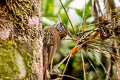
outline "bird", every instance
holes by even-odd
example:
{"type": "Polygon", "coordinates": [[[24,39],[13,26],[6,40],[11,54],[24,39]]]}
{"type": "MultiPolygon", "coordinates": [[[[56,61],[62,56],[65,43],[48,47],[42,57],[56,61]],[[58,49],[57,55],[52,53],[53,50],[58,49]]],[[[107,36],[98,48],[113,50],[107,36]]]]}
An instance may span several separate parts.
{"type": "Polygon", "coordinates": [[[43,43],[43,62],[44,66],[43,64],[44,70],[43,69],[44,75],[44,80],[48,79],[46,78],[47,76],[47,68],[48,70],[50,63],[51,65],[50,70],[52,67],[53,59],[56,51],[62,39],[67,36],[68,31],[67,30],[66,26],[61,22],[61,18],[59,16],[58,18],[58,23],[52,26],[45,29],[44,28],[43,34],[44,32],[43,36],[44,34],[43,43]]]}

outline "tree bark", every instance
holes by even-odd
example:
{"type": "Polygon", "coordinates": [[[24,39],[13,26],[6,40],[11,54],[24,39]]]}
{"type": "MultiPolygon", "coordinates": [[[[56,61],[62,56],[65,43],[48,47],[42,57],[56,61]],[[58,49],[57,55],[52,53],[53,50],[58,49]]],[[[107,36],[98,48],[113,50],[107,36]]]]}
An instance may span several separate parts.
{"type": "Polygon", "coordinates": [[[34,80],[43,80],[43,63],[42,50],[43,46],[42,37],[42,31],[41,12],[41,1],[35,0],[0,0],[0,79],[7,80],[5,79],[10,79],[12,80],[17,79],[17,80],[21,79],[34,80]]]}

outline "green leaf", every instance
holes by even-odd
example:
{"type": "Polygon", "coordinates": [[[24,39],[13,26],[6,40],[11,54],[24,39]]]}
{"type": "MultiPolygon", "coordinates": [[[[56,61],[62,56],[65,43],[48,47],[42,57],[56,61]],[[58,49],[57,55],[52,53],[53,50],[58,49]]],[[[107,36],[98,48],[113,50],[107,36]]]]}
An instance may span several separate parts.
{"type": "Polygon", "coordinates": [[[91,17],[91,13],[90,6],[90,1],[86,4],[85,13],[85,17],[86,19],[90,17],[91,17]]]}
{"type": "Polygon", "coordinates": [[[81,18],[83,14],[83,10],[75,9],[76,12],[81,18]]]}
{"type": "MultiPolygon", "coordinates": [[[[90,0],[86,5],[85,7],[85,19],[87,19],[87,18],[91,17],[90,4],[90,0]]],[[[84,9],[80,10],[81,9],[75,9],[76,13],[81,17],[83,17],[83,11],[84,9]]]]}
{"type": "Polygon", "coordinates": [[[68,19],[65,13],[61,14],[60,14],[62,21],[63,24],[64,22],[67,26],[68,23],[68,19]]]}
{"type": "MultiPolygon", "coordinates": [[[[73,0],[68,0],[70,1],[67,1],[64,5],[65,8],[68,8],[70,4],[73,0]]],[[[63,8],[62,5],[61,6],[58,11],[59,14],[63,8]]]]}
{"type": "Polygon", "coordinates": [[[60,70],[64,70],[65,66],[63,63],[60,67],[60,70]]]}
{"type": "Polygon", "coordinates": [[[47,14],[45,15],[49,14],[47,15],[53,15],[54,13],[54,0],[43,0],[42,3],[43,8],[42,6],[43,10],[43,14],[47,14]]]}

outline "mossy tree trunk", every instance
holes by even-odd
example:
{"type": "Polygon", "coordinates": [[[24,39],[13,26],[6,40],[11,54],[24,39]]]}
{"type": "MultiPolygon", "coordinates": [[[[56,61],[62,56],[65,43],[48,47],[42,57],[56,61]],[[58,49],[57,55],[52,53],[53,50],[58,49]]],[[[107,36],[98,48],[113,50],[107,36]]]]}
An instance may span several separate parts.
{"type": "Polygon", "coordinates": [[[41,15],[41,4],[40,6],[41,1],[35,0],[0,0],[0,79],[5,80],[15,80],[13,79],[22,80],[43,80],[43,67],[42,48],[43,46],[41,34],[42,30],[41,15]]]}

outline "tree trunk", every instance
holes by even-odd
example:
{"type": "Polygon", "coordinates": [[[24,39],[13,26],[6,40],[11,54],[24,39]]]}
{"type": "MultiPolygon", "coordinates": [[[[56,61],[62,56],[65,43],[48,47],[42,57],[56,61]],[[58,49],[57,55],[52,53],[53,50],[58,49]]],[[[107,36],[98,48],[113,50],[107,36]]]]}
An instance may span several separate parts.
{"type": "Polygon", "coordinates": [[[43,46],[41,34],[42,30],[41,15],[41,1],[35,0],[0,0],[0,79],[4,80],[8,79],[12,80],[17,79],[17,80],[21,79],[34,80],[43,80],[43,63],[42,50],[43,46]]]}

